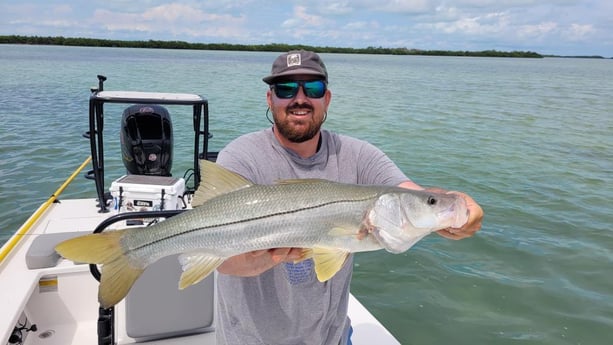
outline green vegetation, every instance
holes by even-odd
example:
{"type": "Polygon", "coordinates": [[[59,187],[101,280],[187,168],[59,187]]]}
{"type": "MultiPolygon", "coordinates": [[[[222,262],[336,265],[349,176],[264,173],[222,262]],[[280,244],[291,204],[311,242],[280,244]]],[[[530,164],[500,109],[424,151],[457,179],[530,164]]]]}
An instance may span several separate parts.
{"type": "Polygon", "coordinates": [[[548,55],[543,55],[543,57],[552,57],[571,58],[592,59],[605,59],[605,57],[598,55],[585,55],[567,56],[548,55]]]}
{"type": "Polygon", "coordinates": [[[172,49],[213,50],[254,51],[268,51],[279,52],[297,49],[305,49],[323,53],[375,54],[394,55],[425,55],[448,56],[495,57],[534,58],[542,58],[543,56],[535,52],[521,51],[506,52],[493,50],[477,51],[456,51],[434,50],[425,50],[402,48],[388,48],[378,47],[356,48],[328,47],[319,47],[304,45],[279,44],[279,43],[255,45],[248,45],[221,43],[190,43],[182,41],[161,41],[157,40],[139,41],[130,41],[84,38],[26,36],[11,35],[7,36],[0,36],[0,44],[60,45],[67,46],[119,47],[126,48],[149,48],[172,49]]]}

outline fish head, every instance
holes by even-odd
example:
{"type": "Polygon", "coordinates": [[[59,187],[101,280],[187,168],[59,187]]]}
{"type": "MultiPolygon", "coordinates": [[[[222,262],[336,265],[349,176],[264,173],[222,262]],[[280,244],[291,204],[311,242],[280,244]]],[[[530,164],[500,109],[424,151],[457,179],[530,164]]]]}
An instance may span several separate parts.
{"type": "Polygon", "coordinates": [[[432,232],[451,227],[462,227],[468,219],[468,212],[465,200],[460,196],[455,194],[435,193],[425,191],[405,190],[393,190],[395,191],[382,194],[375,202],[372,208],[368,211],[366,222],[368,227],[373,235],[387,251],[394,253],[400,253],[407,250],[421,239],[432,232]]]}

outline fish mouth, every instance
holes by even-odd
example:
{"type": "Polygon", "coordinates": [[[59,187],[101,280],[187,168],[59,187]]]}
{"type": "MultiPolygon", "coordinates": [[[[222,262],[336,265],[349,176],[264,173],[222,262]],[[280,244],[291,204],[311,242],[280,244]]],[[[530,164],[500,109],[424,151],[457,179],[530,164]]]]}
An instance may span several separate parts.
{"type": "Polygon", "coordinates": [[[445,219],[448,226],[446,227],[456,228],[460,228],[465,225],[468,220],[469,216],[469,210],[467,209],[465,201],[462,199],[458,199],[457,201],[450,205],[450,207],[438,213],[437,216],[441,219],[445,219]]]}

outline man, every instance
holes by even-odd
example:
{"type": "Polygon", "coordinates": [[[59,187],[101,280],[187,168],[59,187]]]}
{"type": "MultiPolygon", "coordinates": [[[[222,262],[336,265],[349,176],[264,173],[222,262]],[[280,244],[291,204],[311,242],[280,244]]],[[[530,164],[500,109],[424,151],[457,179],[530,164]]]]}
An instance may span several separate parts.
{"type": "MultiPolygon", "coordinates": [[[[316,53],[300,50],[282,54],[274,61],[270,75],[262,79],[271,86],[267,93],[267,102],[274,121],[272,128],[244,135],[233,141],[220,152],[216,162],[258,184],[271,184],[280,179],[305,178],[321,178],[345,183],[398,185],[409,189],[423,189],[408,178],[384,153],[367,142],[321,129],[331,100],[331,92],[327,89],[328,75],[324,63],[316,53]]],[[[350,334],[350,322],[347,316],[348,297],[354,257],[349,257],[340,271],[326,283],[320,283],[314,274],[312,259],[293,264],[299,256],[299,248],[277,248],[243,254],[230,258],[218,268],[218,344],[318,344],[348,344],[350,334]]],[[[441,230],[439,234],[450,239],[469,237],[481,227],[482,210],[469,196],[459,193],[466,199],[470,214],[468,222],[462,228],[441,230]]]]}

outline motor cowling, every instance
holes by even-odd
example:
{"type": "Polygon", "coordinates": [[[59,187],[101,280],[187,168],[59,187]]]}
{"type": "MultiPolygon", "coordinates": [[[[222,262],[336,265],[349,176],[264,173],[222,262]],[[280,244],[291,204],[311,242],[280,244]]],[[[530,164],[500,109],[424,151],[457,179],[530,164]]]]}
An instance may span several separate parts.
{"type": "Polygon", "coordinates": [[[166,108],[159,105],[132,105],[123,111],[120,135],[122,151],[122,161],[129,174],[167,176],[171,176],[173,139],[171,118],[166,108]]]}

